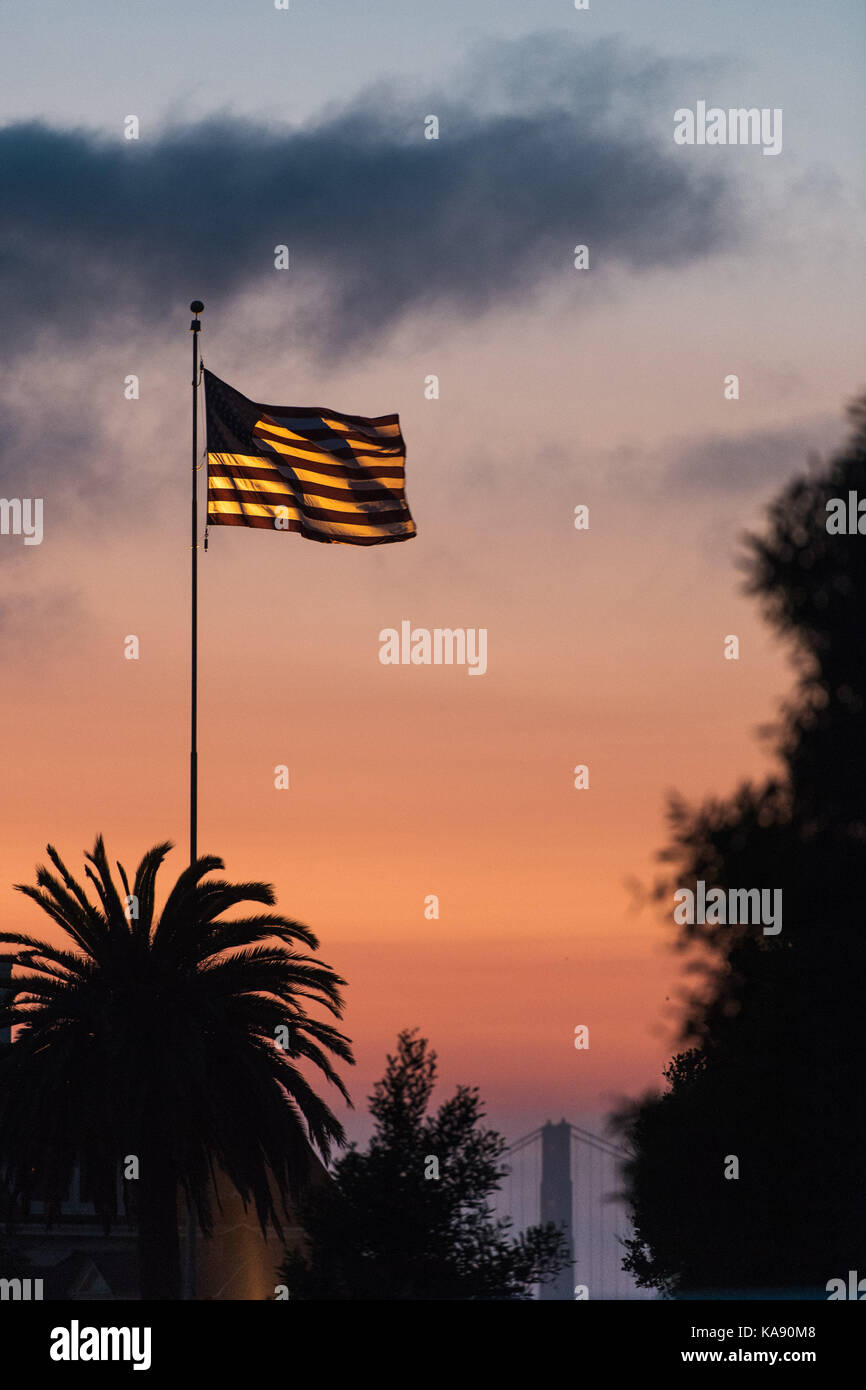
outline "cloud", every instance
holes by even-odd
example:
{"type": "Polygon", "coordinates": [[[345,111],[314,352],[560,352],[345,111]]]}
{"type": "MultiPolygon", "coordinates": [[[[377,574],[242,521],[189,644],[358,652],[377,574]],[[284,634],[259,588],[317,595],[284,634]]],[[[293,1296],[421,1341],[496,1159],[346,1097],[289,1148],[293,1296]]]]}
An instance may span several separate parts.
{"type": "Polygon", "coordinates": [[[662,485],[665,495],[693,496],[719,494],[742,496],[758,492],[781,483],[805,467],[810,455],[825,455],[836,448],[845,435],[845,422],[837,416],[827,416],[808,419],[782,428],[760,428],[735,437],[717,434],[681,443],[675,449],[674,459],[664,474],[662,485]]]}
{"type": "Polygon", "coordinates": [[[163,321],[194,294],[223,303],[251,289],[286,298],[286,314],[311,350],[334,356],[374,345],[404,317],[432,310],[467,317],[525,298],[549,276],[571,272],[571,248],[579,241],[591,245],[594,275],[612,268],[670,266],[724,249],[743,231],[733,190],[716,168],[697,171],[654,126],[654,113],[668,110],[673,67],[615,41],[568,43],[559,36],[537,36],[482,48],[440,95],[419,97],[382,83],[302,128],[282,128],[224,116],[127,141],[29,123],[0,129],[0,275],[5,357],[44,341],[81,342],[118,316],[144,327],[163,321]],[[290,248],[291,269],[274,270],[274,246],[284,243],[290,248]],[[440,117],[440,139],[425,140],[423,121],[428,112],[440,117]]]}
{"type": "Polygon", "coordinates": [[[2,595],[0,599],[0,633],[6,646],[7,661],[17,660],[25,651],[27,665],[32,668],[45,660],[49,660],[47,639],[56,644],[60,640],[73,641],[72,634],[80,627],[85,615],[85,606],[79,590],[67,578],[61,581],[55,576],[47,578],[38,574],[40,546],[25,550],[19,537],[1,537],[0,542],[0,574],[2,578],[2,595]]]}

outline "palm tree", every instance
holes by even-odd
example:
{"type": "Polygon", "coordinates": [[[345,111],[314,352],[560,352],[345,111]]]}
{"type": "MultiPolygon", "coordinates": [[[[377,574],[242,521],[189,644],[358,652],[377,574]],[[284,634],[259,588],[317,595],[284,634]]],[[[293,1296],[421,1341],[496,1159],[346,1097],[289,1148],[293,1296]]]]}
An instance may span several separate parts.
{"type": "Polygon", "coordinates": [[[100,835],[84,870],[100,901],[95,906],[51,845],[46,850],[57,873],[38,866],[36,887],[17,884],[66,934],[61,946],[20,933],[0,933],[0,947],[14,948],[16,964],[25,970],[13,978],[14,991],[0,1007],[0,1024],[20,1025],[16,1040],[0,1063],[0,1120],[7,1184],[13,1197],[27,1203],[37,1188],[49,1219],[56,1217],[77,1161],[87,1175],[87,1194],[108,1227],[114,1209],[118,1164],[137,1156],[139,1180],[134,1184],[142,1299],[178,1299],[181,1285],[177,1207],[179,1190],[193,1204],[203,1234],[212,1233],[211,1182],[219,1167],[246,1203],[253,1201],[263,1231],[280,1225],[277,1208],[302,1192],[314,1144],[327,1162],[332,1143],[344,1144],[344,1129],[295,1064],[305,1058],[350,1100],[327,1055],[353,1063],[349,1040],[334,1027],[307,1015],[308,999],[341,1017],[341,977],[294,946],[318,947],[314,933],[295,921],[268,912],[225,922],[222,914],[244,902],[273,906],[274,892],[266,883],[233,883],[205,876],[225,867],[219,857],[203,856],[179,875],[159,915],[155,914],[155,879],[171,843],[158,844],[143,856],[131,890],[123,866],[116,864],[125,896],[116,887],[100,835]]]}

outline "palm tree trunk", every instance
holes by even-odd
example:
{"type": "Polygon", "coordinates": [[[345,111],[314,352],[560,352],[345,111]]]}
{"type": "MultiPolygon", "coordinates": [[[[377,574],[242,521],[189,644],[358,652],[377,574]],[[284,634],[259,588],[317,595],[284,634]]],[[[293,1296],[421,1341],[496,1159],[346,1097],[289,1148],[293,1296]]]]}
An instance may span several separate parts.
{"type": "Polygon", "coordinates": [[[182,1295],[180,1247],[177,1204],[177,1176],[160,1151],[149,1149],[141,1154],[140,1176],[137,1195],[138,1223],[138,1249],[140,1294],[141,1300],[180,1300],[182,1295]]]}

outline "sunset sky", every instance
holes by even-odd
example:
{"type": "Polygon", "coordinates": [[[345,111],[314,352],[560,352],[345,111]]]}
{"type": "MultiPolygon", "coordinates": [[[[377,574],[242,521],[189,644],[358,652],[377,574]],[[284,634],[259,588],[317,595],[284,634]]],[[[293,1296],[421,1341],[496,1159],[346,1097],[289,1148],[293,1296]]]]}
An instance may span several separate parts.
{"type": "MultiPolygon", "coordinates": [[[[3,496],[44,498],[44,543],[1,535],[5,832],[0,843],[0,903],[7,929],[42,929],[36,909],[12,892],[54,842],[75,872],[98,831],[129,869],[157,839],[176,841],[163,886],[183,867],[187,830],[190,298],[205,300],[201,347],[206,366],[253,400],[375,415],[398,411],[407,445],[407,496],[419,531],[412,543],[370,549],[314,545],[294,535],[214,528],[200,564],[200,849],[223,856],[229,876],[273,881],[281,908],[319,933],[323,957],[348,979],[346,1025],[359,1059],[350,1083],[359,1112],[399,1028],[417,1025],[439,1051],[443,1084],[478,1083],[493,1121],[511,1138],[559,1116],[600,1126],[612,1100],[655,1083],[670,1052],[679,963],[667,948],[672,932],[629,886],[653,879],[670,789],[699,800],[769,767],[756,735],[792,681],[786,658],[741,590],[737,543],[787,477],[842,437],[844,404],[863,386],[861,108],[865,13],[854,1],[736,0],[723,5],[594,0],[587,13],[566,2],[291,0],[290,10],[213,0],[69,4],[5,7],[0,89],[1,261],[0,489],[3,496]],[[784,149],[675,147],[673,111],[700,101],[784,110],[784,149]],[[489,669],[382,666],[377,634],[406,620],[417,627],[487,628],[489,669]],[[573,789],[574,765],[590,766],[590,790],[573,789]],[[725,635],[739,635],[740,661],[723,660],[725,635]],[[590,1051],[574,1051],[575,1025],[590,1026],[590,1051]],[[274,790],[275,765],[289,765],[291,790],[274,790]],[[573,269],[577,243],[590,245],[590,270],[573,269]],[[275,245],[290,246],[290,270],[274,270],[275,245]],[[140,377],[140,400],[123,399],[127,374],[140,377]],[[426,895],[439,895],[440,920],[424,920],[426,895]],[[740,400],[723,398],[728,373],[740,376],[740,400]],[[426,115],[439,116],[439,141],[424,140],[426,115]],[[140,638],[140,660],[123,659],[128,634],[140,638]],[[572,524],[579,503],[591,509],[588,532],[572,524]],[[123,138],[127,115],[139,117],[140,139],[123,138]],[[429,375],[440,378],[439,400],[424,399],[429,375]]],[[[364,1116],[335,1107],[353,1134],[365,1134],[364,1116]]]]}

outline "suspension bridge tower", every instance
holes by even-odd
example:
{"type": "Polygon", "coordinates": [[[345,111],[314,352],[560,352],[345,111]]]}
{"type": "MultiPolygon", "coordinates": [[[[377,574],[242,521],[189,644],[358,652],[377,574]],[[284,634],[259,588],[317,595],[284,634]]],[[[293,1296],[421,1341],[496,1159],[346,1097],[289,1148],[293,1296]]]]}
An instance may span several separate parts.
{"type": "Polygon", "coordinates": [[[542,1159],[540,1193],[540,1219],[542,1223],[552,1222],[562,1229],[568,1245],[569,1263],[552,1281],[541,1286],[540,1295],[541,1300],[571,1300],[573,1296],[573,1263],[574,1253],[572,1217],[573,1199],[571,1176],[571,1125],[564,1119],[557,1124],[548,1121],[541,1128],[542,1159]]]}

